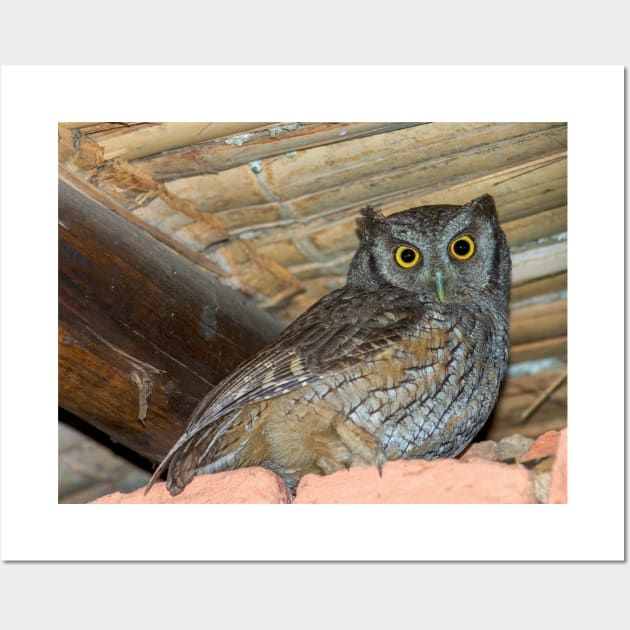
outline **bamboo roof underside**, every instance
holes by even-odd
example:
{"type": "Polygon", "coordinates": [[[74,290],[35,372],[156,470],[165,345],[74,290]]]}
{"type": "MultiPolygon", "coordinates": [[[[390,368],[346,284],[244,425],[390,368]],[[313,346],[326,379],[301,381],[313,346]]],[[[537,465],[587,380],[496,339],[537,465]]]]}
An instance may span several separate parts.
{"type": "Polygon", "coordinates": [[[495,440],[515,432],[533,436],[566,425],[567,286],[567,127],[565,123],[439,123],[131,123],[59,123],[59,168],[80,178],[96,195],[109,195],[126,209],[129,219],[286,324],[327,293],[344,284],[349,262],[358,243],[355,230],[359,209],[369,204],[388,214],[427,203],[462,203],[487,192],[493,195],[512,252],[513,282],[511,305],[511,368],[488,435],[495,440]]]}

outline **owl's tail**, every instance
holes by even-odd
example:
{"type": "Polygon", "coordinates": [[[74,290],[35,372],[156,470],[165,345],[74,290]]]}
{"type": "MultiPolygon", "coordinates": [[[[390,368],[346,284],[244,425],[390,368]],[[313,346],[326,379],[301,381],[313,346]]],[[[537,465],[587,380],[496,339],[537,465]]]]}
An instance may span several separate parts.
{"type": "Polygon", "coordinates": [[[175,444],[157,467],[145,489],[145,496],[168,466],[167,488],[172,496],[180,493],[196,474],[214,472],[231,468],[231,463],[237,459],[237,453],[229,452],[217,459],[217,441],[232,425],[234,419],[238,414],[232,416],[220,422],[213,422],[199,425],[191,431],[186,431],[175,444]]]}

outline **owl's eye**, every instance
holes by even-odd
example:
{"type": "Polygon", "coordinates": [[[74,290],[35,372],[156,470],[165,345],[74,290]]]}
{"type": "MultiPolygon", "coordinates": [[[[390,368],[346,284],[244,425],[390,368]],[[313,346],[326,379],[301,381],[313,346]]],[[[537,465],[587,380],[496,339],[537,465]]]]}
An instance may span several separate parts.
{"type": "Polygon", "coordinates": [[[421,256],[419,251],[411,246],[406,245],[404,246],[399,246],[395,252],[395,260],[400,267],[407,269],[416,265],[421,260],[421,256]]]}
{"type": "Polygon", "coordinates": [[[449,246],[449,252],[454,259],[461,260],[467,260],[471,258],[475,251],[475,245],[473,239],[468,236],[461,236],[452,240],[449,246]]]}

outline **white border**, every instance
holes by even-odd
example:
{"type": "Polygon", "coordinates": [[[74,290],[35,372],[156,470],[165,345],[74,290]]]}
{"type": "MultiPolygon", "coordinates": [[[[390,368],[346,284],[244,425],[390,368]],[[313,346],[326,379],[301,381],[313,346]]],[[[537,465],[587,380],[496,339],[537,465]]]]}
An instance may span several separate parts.
{"type": "Polygon", "coordinates": [[[3,67],[2,72],[2,226],[2,316],[1,551],[3,560],[620,560],[623,556],[624,500],[623,357],[621,342],[624,321],[623,72],[622,66],[492,67],[343,66],[339,67],[63,67],[3,67]],[[552,506],[57,506],[56,347],[56,188],[57,120],[424,120],[569,121],[569,505],[552,506]]]}

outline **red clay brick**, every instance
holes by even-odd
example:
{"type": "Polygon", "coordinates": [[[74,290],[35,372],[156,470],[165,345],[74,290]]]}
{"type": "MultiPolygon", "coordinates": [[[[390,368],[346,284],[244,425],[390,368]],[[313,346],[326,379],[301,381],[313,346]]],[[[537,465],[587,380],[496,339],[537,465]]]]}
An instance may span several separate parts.
{"type": "Polygon", "coordinates": [[[524,455],[519,458],[520,461],[530,461],[536,459],[540,459],[544,457],[555,455],[558,447],[560,433],[557,431],[548,431],[537,438],[533,445],[531,447],[524,455]]]}
{"type": "Polygon", "coordinates": [[[113,493],[97,499],[93,503],[175,504],[253,503],[290,503],[290,495],[284,481],[275,473],[260,467],[253,467],[208,475],[200,475],[194,478],[182,493],[173,497],[168,493],[165,483],[161,482],[154,485],[145,497],[143,488],[127,494],[113,493]]]}
{"type": "Polygon", "coordinates": [[[555,461],[551,473],[551,477],[549,491],[549,503],[567,503],[567,429],[563,429],[560,433],[555,461]]]}
{"type": "Polygon", "coordinates": [[[522,468],[475,458],[465,462],[452,459],[441,459],[432,461],[417,460],[389,462],[384,466],[382,478],[375,467],[358,467],[326,476],[306,475],[298,485],[295,503],[536,503],[531,472],[522,468]]]}

